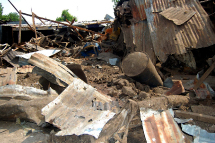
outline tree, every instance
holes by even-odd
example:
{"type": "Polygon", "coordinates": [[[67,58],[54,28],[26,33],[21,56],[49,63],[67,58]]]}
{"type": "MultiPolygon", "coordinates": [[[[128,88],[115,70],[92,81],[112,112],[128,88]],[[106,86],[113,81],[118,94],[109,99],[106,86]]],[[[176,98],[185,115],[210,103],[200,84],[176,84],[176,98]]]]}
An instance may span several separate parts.
{"type": "Polygon", "coordinates": [[[19,15],[15,12],[11,12],[7,15],[1,15],[3,14],[3,10],[4,8],[0,2],[0,20],[11,21],[19,21],[19,15]]]}
{"type": "Polygon", "coordinates": [[[114,7],[117,5],[120,0],[112,0],[113,3],[114,1],[114,7]]]}
{"type": "Polygon", "coordinates": [[[67,21],[65,20],[72,21],[75,17],[75,21],[77,21],[77,17],[76,17],[72,15],[68,12],[68,9],[64,10],[63,9],[61,16],[62,17],[58,17],[57,16],[56,21],[67,21]]]}
{"type": "Polygon", "coordinates": [[[3,7],[4,8],[0,2],[0,19],[1,19],[3,11],[3,7]]]}

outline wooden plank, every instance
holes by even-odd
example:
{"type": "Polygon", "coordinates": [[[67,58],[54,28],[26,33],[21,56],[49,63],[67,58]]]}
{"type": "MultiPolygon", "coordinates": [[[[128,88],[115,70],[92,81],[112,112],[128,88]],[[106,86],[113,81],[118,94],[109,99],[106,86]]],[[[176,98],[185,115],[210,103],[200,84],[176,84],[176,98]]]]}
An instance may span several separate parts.
{"type": "MultiPolygon", "coordinates": [[[[32,11],[32,19],[33,27],[35,32],[35,37],[37,40],[37,35],[36,32],[37,33],[36,29],[35,20],[35,15],[32,11]]],[[[37,44],[37,41],[36,42],[37,44]]]]}
{"type": "Polygon", "coordinates": [[[182,111],[176,110],[175,112],[174,110],[176,117],[177,117],[185,119],[189,119],[192,118],[194,120],[200,121],[208,123],[215,124],[215,117],[202,114],[195,113],[191,112],[182,111]]]}
{"type": "Polygon", "coordinates": [[[22,20],[21,9],[19,12],[19,30],[18,43],[21,43],[21,30],[22,20]]]}
{"type": "Polygon", "coordinates": [[[215,61],[210,67],[203,75],[194,87],[194,90],[197,90],[198,88],[209,75],[215,67],[215,61]]]}
{"type": "MultiPolygon", "coordinates": [[[[37,16],[35,16],[36,18],[45,20],[60,24],[73,28],[76,28],[80,30],[89,32],[94,33],[99,35],[104,36],[104,34],[101,34],[101,33],[86,29],[87,28],[83,28],[76,26],[72,26],[74,25],[67,24],[60,22],[56,21],[41,17],[37,16]]],[[[22,14],[28,16],[32,16],[32,15],[25,13],[22,12],[22,14]]]]}

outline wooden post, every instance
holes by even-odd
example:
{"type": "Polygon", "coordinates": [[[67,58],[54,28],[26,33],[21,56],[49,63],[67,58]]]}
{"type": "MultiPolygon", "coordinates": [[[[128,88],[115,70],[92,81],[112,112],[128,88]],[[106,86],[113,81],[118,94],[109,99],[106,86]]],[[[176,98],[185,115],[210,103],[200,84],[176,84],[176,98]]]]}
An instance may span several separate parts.
{"type": "Polygon", "coordinates": [[[35,31],[35,36],[37,42],[37,34],[36,33],[38,32],[36,32],[35,19],[35,15],[32,11],[32,17],[33,27],[35,31]]]}
{"type": "Polygon", "coordinates": [[[198,81],[194,87],[194,91],[195,89],[196,91],[203,82],[209,75],[215,67],[215,61],[210,67],[202,76],[198,81]]]}
{"type": "Polygon", "coordinates": [[[22,14],[20,9],[19,14],[19,32],[18,39],[18,43],[21,43],[21,32],[22,18],[22,14]]]}

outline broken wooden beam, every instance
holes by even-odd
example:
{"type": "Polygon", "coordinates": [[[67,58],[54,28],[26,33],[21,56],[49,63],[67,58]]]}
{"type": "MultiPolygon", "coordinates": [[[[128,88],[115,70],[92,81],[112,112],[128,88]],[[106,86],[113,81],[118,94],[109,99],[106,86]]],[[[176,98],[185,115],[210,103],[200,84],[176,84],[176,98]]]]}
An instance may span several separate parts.
{"type": "MultiPolygon", "coordinates": [[[[56,21],[41,17],[37,16],[35,16],[36,18],[45,20],[60,24],[73,28],[77,28],[77,29],[89,32],[94,33],[99,35],[104,36],[104,34],[101,34],[101,33],[90,30],[76,26],[70,25],[71,24],[67,24],[60,22],[56,21]]],[[[32,16],[32,15],[25,13],[22,12],[22,14],[28,16],[32,16]]]]}
{"type": "Polygon", "coordinates": [[[194,120],[200,121],[208,123],[215,124],[215,117],[202,114],[190,112],[176,110],[175,112],[174,110],[176,117],[177,117],[185,119],[189,119],[192,118],[194,120]]]}
{"type": "Polygon", "coordinates": [[[18,43],[21,43],[21,28],[22,20],[21,9],[19,12],[19,30],[18,43]]]}
{"type": "Polygon", "coordinates": [[[215,67],[215,61],[210,67],[202,76],[198,81],[196,85],[195,83],[194,90],[197,90],[199,87],[203,82],[209,75],[215,67]]]}

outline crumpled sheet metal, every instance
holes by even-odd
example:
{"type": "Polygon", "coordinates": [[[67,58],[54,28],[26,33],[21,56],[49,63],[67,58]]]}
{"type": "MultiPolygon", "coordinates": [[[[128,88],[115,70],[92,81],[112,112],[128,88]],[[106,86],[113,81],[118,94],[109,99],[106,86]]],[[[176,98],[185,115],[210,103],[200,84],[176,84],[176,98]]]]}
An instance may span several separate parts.
{"type": "Polygon", "coordinates": [[[61,51],[59,50],[55,50],[57,49],[53,50],[43,50],[35,52],[33,52],[26,54],[22,55],[18,55],[16,56],[22,58],[26,59],[30,59],[30,58],[33,54],[38,53],[42,54],[48,57],[53,55],[61,51]]]}
{"type": "Polygon", "coordinates": [[[176,0],[178,1],[170,0],[135,0],[135,4],[140,6],[136,6],[139,10],[141,7],[142,14],[146,13],[147,21],[152,41],[155,54],[161,62],[165,62],[170,54],[176,54],[178,55],[188,53],[186,48],[193,49],[207,47],[215,43],[215,34],[209,17],[201,5],[198,1],[190,0],[176,0]],[[176,7],[176,6],[184,8],[188,10],[192,10],[197,13],[187,22],[180,26],[175,25],[173,22],[167,19],[158,13],[165,10],[170,7],[176,7]],[[142,7],[144,7],[144,12],[142,8],[142,7]]]}
{"type": "Polygon", "coordinates": [[[142,123],[143,128],[147,143],[161,142],[174,143],[183,143],[185,142],[185,138],[179,127],[168,110],[162,112],[156,111],[150,109],[140,108],[140,112],[142,123]]]}
{"type": "Polygon", "coordinates": [[[0,89],[0,99],[14,99],[27,100],[31,100],[37,98],[45,97],[50,95],[51,92],[53,94],[56,95],[58,94],[56,92],[52,90],[46,91],[34,88],[35,87],[30,87],[18,85],[8,85],[4,86],[1,86],[0,89]]]}
{"type": "Polygon", "coordinates": [[[186,8],[176,7],[171,7],[159,13],[163,16],[168,19],[173,21],[176,25],[181,25],[188,21],[196,12],[192,10],[184,9],[186,8]]]}
{"type": "Polygon", "coordinates": [[[191,125],[189,124],[187,125],[181,124],[183,132],[184,132],[190,135],[194,136],[194,143],[213,143],[215,138],[215,133],[208,133],[206,130],[202,129],[199,127],[195,125],[191,125]]]}
{"type": "Polygon", "coordinates": [[[48,122],[56,126],[62,130],[55,135],[62,136],[75,134],[77,135],[88,134],[98,138],[101,131],[104,126],[115,114],[115,113],[109,110],[104,111],[98,110],[93,101],[99,101],[104,104],[107,103],[111,104],[112,100],[107,96],[103,95],[96,91],[96,89],[79,79],[74,78],[73,82],[57,97],[54,101],[50,103],[42,109],[42,113],[45,117],[46,122],[48,122]]]}
{"type": "Polygon", "coordinates": [[[135,52],[133,51],[140,52],[146,52],[149,56],[153,64],[155,64],[157,59],[156,58],[155,53],[154,51],[152,42],[149,30],[147,23],[147,21],[141,21],[137,23],[132,23],[132,25],[127,27],[123,26],[124,27],[121,27],[123,33],[124,39],[125,44],[126,42],[126,47],[129,48],[131,48],[131,52],[135,52]]]}
{"type": "Polygon", "coordinates": [[[41,75],[45,78],[51,82],[60,86],[65,87],[70,84],[72,83],[74,77],[78,77],[76,75],[65,66],[50,58],[44,55],[39,53],[34,53],[28,61],[28,63],[32,64],[36,66],[33,70],[33,72],[37,73],[37,74],[41,75]]]}

